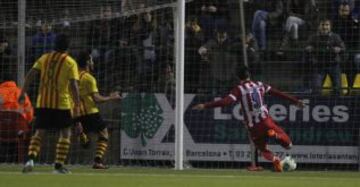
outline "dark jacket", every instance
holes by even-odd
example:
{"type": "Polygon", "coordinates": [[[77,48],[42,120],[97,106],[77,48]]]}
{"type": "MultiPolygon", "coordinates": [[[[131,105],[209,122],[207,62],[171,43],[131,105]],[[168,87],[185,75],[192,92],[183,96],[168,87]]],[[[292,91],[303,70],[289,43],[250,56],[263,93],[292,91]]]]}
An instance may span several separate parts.
{"type": "Polygon", "coordinates": [[[331,32],[330,33],[326,35],[322,35],[318,33],[315,34],[311,36],[310,37],[308,41],[306,46],[312,46],[313,48],[312,55],[313,59],[312,59],[314,63],[325,64],[323,65],[329,66],[336,65],[340,63],[341,61],[341,53],[343,52],[345,51],[345,45],[341,38],[338,34],[331,32]],[[339,53],[335,53],[333,49],[335,47],[341,47],[341,51],[340,55],[339,53]]]}
{"type": "Polygon", "coordinates": [[[342,19],[339,15],[333,22],[333,28],[334,32],[338,33],[343,41],[344,41],[346,46],[348,50],[351,50],[348,52],[355,51],[359,51],[360,49],[360,41],[359,43],[360,37],[360,26],[359,22],[356,22],[351,15],[347,17],[342,19]]]}

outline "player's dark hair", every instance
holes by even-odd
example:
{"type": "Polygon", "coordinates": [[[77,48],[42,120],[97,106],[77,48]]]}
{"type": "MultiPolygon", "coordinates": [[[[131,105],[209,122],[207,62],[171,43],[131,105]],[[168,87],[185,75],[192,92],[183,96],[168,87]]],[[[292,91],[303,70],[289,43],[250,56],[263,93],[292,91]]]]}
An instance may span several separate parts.
{"type": "Polygon", "coordinates": [[[237,73],[238,78],[241,80],[245,80],[249,78],[250,78],[250,72],[248,68],[249,67],[243,66],[241,67],[239,67],[237,73]]]}
{"type": "Polygon", "coordinates": [[[88,51],[84,50],[85,51],[80,51],[76,60],[77,60],[77,61],[79,68],[86,68],[88,60],[90,59],[90,53],[88,51]]]}
{"type": "Polygon", "coordinates": [[[63,52],[67,50],[69,46],[70,42],[69,37],[65,34],[58,34],[55,39],[55,48],[54,46],[55,51],[63,52]]]}

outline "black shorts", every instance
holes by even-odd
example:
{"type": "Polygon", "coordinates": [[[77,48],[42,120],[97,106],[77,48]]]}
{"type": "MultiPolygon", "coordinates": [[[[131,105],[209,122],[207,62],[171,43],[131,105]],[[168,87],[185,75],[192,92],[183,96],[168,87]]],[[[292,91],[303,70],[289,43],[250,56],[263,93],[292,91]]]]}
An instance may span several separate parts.
{"type": "Polygon", "coordinates": [[[37,108],[35,112],[36,119],[35,120],[35,129],[43,129],[47,130],[52,129],[58,130],[60,129],[64,129],[72,126],[73,122],[73,119],[72,119],[70,110],[53,109],[41,108],[37,108]]]}
{"type": "Polygon", "coordinates": [[[85,133],[92,132],[98,133],[99,132],[103,130],[107,127],[107,125],[102,118],[100,114],[101,113],[95,113],[93,114],[92,114],[81,116],[75,119],[76,122],[81,122],[83,129],[85,133]]]}

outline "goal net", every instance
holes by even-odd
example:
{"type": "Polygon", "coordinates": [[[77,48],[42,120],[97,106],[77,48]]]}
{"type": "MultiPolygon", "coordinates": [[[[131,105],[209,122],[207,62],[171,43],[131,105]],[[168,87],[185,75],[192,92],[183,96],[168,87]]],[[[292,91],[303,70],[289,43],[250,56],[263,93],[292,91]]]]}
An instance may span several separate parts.
{"type": "MultiPolygon", "coordinates": [[[[201,111],[192,110],[192,105],[224,97],[238,81],[235,72],[244,65],[249,66],[253,79],[261,81],[303,100],[307,105],[300,110],[288,102],[272,96],[266,96],[265,100],[271,116],[289,135],[294,145],[291,150],[285,150],[275,141],[269,138],[269,148],[282,159],[288,154],[296,160],[299,169],[310,170],[323,170],[327,169],[354,170],[359,169],[360,157],[358,91],[360,87],[359,62],[359,38],[360,32],[358,22],[359,6],[357,1],[325,0],[288,1],[280,0],[265,1],[259,0],[224,0],[218,1],[186,0],[184,83],[184,167],[189,168],[225,168],[242,169],[254,163],[272,170],[272,163],[264,160],[259,150],[254,155],[247,130],[242,123],[244,117],[239,104],[201,111]]],[[[101,114],[107,123],[110,132],[109,147],[104,160],[109,165],[172,167],[175,161],[175,91],[177,86],[175,82],[176,62],[175,56],[176,0],[26,0],[25,45],[25,71],[29,70],[40,55],[53,49],[56,35],[64,32],[72,37],[69,52],[75,59],[80,51],[87,50],[92,54],[95,65],[92,73],[96,79],[100,93],[105,95],[117,90],[122,93],[122,100],[99,104],[101,114]]],[[[0,1],[0,82],[10,77],[15,80],[20,70],[18,47],[18,1],[0,1]]],[[[5,113],[1,119],[0,163],[23,163],[26,158],[31,128],[19,131],[1,127],[5,122],[18,117],[5,113]]],[[[67,163],[85,165],[92,164],[96,146],[96,135],[91,135],[92,143],[89,149],[82,149],[78,136],[74,133],[67,163]]],[[[39,163],[45,164],[54,162],[57,133],[51,131],[43,138],[39,163]]],[[[30,99],[35,106],[38,83],[34,83],[29,92],[30,99]]]]}

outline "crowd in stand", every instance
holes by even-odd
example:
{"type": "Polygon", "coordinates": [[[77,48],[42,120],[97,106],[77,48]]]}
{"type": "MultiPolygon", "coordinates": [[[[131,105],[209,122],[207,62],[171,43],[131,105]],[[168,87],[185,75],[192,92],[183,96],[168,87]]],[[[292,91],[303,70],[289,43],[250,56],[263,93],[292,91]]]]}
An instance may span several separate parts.
{"type": "MultiPolygon", "coordinates": [[[[243,65],[243,45],[246,49],[248,65],[255,75],[261,73],[261,66],[262,56],[267,53],[272,52],[285,58],[291,49],[303,54],[303,61],[308,64],[312,75],[310,80],[313,93],[317,93],[322,86],[324,78],[327,74],[331,77],[335,94],[340,94],[341,80],[341,73],[347,73],[350,83],[360,69],[359,23],[358,19],[360,8],[360,2],[355,0],[333,0],[329,1],[313,0],[250,0],[245,3],[254,10],[248,13],[247,22],[249,26],[244,43],[238,32],[233,30],[236,20],[230,15],[235,8],[230,7],[232,0],[194,0],[186,4],[185,57],[185,91],[190,93],[201,92],[221,93],[236,81],[234,74],[236,69],[243,65]],[[282,36],[277,38],[274,46],[273,35],[282,36]]],[[[99,19],[87,22],[79,26],[84,33],[84,45],[91,53],[96,64],[95,76],[98,76],[103,90],[110,91],[119,87],[125,91],[154,92],[174,93],[174,27],[172,9],[163,9],[148,11],[139,11],[140,13],[127,16],[119,16],[112,5],[99,6],[99,19]]],[[[65,10],[63,14],[62,24],[54,29],[50,21],[39,19],[37,32],[32,36],[27,58],[27,62],[29,66],[43,53],[52,49],[56,33],[65,31],[70,33],[75,31],[69,18],[70,13],[65,10]]],[[[133,9],[145,10],[145,3],[130,4],[126,1],[122,2],[122,11],[133,9]]],[[[1,39],[0,58],[4,65],[4,55],[9,55],[9,51],[4,50],[7,39],[1,39]]]]}

